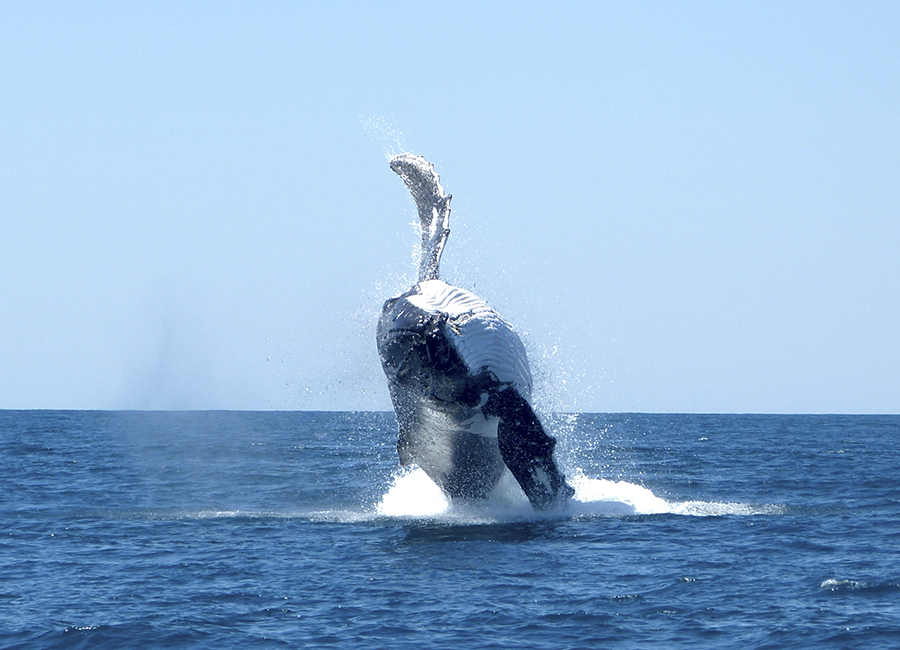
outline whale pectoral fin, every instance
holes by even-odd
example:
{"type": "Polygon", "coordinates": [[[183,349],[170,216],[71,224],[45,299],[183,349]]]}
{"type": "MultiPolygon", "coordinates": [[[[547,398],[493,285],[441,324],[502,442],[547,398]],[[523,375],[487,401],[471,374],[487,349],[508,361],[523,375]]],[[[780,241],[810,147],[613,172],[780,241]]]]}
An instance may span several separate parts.
{"type": "Polygon", "coordinates": [[[571,497],[575,492],[567,483],[553,460],[553,451],[557,441],[545,432],[539,420],[527,400],[511,387],[491,395],[484,409],[485,414],[499,417],[498,432],[498,444],[502,458],[536,510],[545,510],[571,497]]]}
{"type": "Polygon", "coordinates": [[[394,156],[390,161],[390,168],[402,178],[416,204],[419,216],[422,241],[422,252],[420,261],[419,282],[438,278],[440,259],[449,231],[450,203],[452,196],[445,193],[433,165],[421,156],[409,153],[394,156]]]}

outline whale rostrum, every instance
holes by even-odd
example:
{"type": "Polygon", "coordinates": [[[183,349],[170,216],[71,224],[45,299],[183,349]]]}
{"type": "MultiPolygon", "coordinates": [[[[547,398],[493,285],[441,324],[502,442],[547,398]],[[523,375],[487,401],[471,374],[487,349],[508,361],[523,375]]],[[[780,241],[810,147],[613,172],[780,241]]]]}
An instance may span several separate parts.
{"type": "Polygon", "coordinates": [[[525,348],[513,327],[477,295],[439,280],[440,259],[449,233],[450,195],[445,193],[432,164],[419,155],[403,154],[390,159],[390,167],[403,179],[418,209],[422,240],[418,282],[405,292],[386,301],[377,328],[377,345],[399,427],[398,452],[402,466],[417,464],[452,499],[484,499],[490,496],[507,467],[537,511],[564,503],[574,493],[552,458],[556,440],[547,434],[531,406],[532,379],[525,348]]]}

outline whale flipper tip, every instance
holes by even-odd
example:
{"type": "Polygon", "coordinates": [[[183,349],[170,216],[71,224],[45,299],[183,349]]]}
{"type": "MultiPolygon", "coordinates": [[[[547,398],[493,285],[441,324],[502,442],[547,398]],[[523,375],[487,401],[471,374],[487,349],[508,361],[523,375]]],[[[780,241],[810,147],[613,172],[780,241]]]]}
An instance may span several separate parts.
{"type": "Polygon", "coordinates": [[[409,153],[405,153],[392,157],[389,162],[390,168],[402,178],[416,204],[421,228],[422,246],[419,274],[419,281],[438,279],[441,254],[449,232],[449,220],[451,195],[445,193],[440,181],[439,175],[435,172],[433,164],[420,155],[409,153]]]}
{"type": "Polygon", "coordinates": [[[418,207],[425,203],[429,208],[444,197],[444,190],[440,183],[439,175],[435,172],[433,164],[420,155],[409,153],[405,153],[392,157],[389,162],[390,168],[401,177],[413,196],[418,207]]]}

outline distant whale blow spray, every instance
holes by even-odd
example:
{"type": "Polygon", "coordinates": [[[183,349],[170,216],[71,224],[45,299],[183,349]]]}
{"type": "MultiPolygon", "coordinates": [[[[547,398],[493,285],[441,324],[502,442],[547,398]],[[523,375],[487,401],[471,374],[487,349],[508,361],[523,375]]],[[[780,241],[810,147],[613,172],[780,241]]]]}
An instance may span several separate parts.
{"type": "Polygon", "coordinates": [[[377,328],[377,345],[399,427],[398,451],[402,465],[418,465],[450,498],[487,499],[508,467],[535,510],[545,510],[566,502],[574,493],[552,459],[556,440],[545,432],[530,404],[532,379],[525,348],[512,326],[475,294],[440,281],[438,264],[449,232],[450,194],[445,194],[432,164],[419,155],[403,154],[390,159],[390,168],[403,179],[417,205],[422,237],[418,282],[407,291],[386,301],[377,328]]]}

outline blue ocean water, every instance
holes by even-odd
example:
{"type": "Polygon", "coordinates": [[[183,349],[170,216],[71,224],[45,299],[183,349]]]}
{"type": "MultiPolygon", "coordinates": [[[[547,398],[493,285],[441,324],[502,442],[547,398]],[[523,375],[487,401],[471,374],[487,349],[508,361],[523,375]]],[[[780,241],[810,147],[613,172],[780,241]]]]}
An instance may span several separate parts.
{"type": "Polygon", "coordinates": [[[535,515],[511,482],[488,504],[448,504],[421,471],[399,471],[395,450],[396,426],[389,413],[0,411],[0,648],[317,647],[356,648],[900,648],[900,416],[813,416],[578,414],[545,418],[559,441],[558,458],[578,494],[565,512],[535,515]]]}

